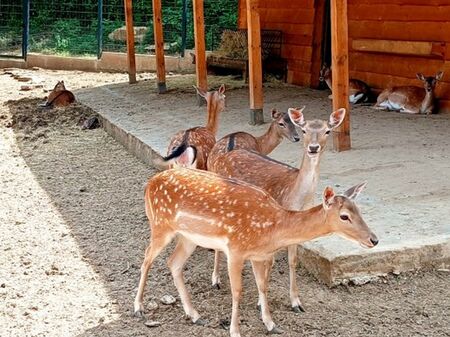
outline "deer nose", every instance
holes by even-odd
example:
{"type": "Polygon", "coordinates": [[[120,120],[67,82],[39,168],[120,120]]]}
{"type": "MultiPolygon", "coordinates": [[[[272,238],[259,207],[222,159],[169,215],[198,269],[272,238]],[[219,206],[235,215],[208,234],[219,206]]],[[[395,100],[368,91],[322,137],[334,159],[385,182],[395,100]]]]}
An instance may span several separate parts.
{"type": "Polygon", "coordinates": [[[377,238],[370,238],[370,242],[374,245],[372,246],[376,246],[378,243],[379,242],[377,238]]]}
{"type": "Polygon", "coordinates": [[[309,145],[309,152],[312,153],[317,153],[320,148],[320,145],[309,145]]]}
{"type": "Polygon", "coordinates": [[[298,136],[294,136],[293,138],[294,142],[298,142],[300,139],[300,137],[298,136]]]}

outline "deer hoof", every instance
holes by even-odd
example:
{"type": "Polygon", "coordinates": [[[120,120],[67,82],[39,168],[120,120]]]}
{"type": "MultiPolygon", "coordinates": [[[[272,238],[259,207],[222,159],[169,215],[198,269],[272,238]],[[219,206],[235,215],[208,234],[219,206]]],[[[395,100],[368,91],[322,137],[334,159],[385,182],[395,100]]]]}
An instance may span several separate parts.
{"type": "Polygon", "coordinates": [[[207,323],[207,321],[203,319],[199,318],[194,322],[193,321],[194,325],[201,326],[205,326],[207,323]]]}
{"type": "Polygon", "coordinates": [[[141,319],[144,318],[144,311],[142,310],[138,310],[134,312],[134,317],[141,319]]]}
{"type": "Polygon", "coordinates": [[[261,305],[259,304],[257,304],[257,309],[260,313],[261,311],[261,305]]]}
{"type": "Polygon", "coordinates": [[[281,329],[275,326],[272,329],[267,332],[267,334],[271,335],[272,334],[281,334],[285,332],[281,329]]]}
{"type": "Polygon", "coordinates": [[[299,305],[295,306],[293,306],[292,309],[292,311],[296,313],[300,313],[305,312],[305,308],[304,310],[303,306],[299,305]]]}
{"type": "Polygon", "coordinates": [[[212,288],[218,290],[222,289],[221,288],[220,283],[216,283],[212,285],[212,288]]]}

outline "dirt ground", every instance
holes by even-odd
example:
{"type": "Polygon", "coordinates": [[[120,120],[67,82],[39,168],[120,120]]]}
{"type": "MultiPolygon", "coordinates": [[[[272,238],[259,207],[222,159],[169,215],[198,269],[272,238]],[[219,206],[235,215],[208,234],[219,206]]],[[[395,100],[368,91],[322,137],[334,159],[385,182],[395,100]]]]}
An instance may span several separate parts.
{"type": "MultiPolygon", "coordinates": [[[[185,277],[198,310],[208,322],[207,327],[198,327],[185,320],[179,300],[173,305],[163,305],[159,300],[164,294],[178,296],[165,262],[173,246],[166,250],[152,268],[144,302],[156,301],[159,308],[147,314],[147,319],[160,322],[161,326],[151,329],[131,314],[143,254],[149,238],[149,232],[143,206],[143,188],[146,181],[155,171],[139,162],[102,130],[80,130],[79,122],[93,113],[81,105],[45,114],[45,123],[33,97],[42,97],[46,94],[39,88],[26,92],[18,92],[20,85],[4,74],[0,79],[0,252],[0,336],[228,336],[220,323],[231,316],[231,300],[228,283],[223,269],[224,286],[218,291],[210,287],[213,253],[199,248],[187,265],[185,277]],[[4,104],[6,100],[25,98],[21,101],[4,104]],[[11,123],[12,118],[21,123],[11,123]]],[[[342,286],[331,289],[319,283],[302,268],[298,272],[302,300],[308,312],[300,314],[290,312],[288,304],[288,279],[286,253],[280,253],[272,275],[270,302],[275,322],[285,331],[284,336],[450,336],[450,274],[446,271],[425,271],[382,278],[377,282],[360,286],[342,286]]],[[[244,296],[241,306],[242,336],[264,335],[265,331],[256,308],[257,293],[249,266],[244,271],[244,296]]],[[[63,77],[73,88],[125,80],[122,75],[35,71],[48,88],[57,79],[63,77]]]]}

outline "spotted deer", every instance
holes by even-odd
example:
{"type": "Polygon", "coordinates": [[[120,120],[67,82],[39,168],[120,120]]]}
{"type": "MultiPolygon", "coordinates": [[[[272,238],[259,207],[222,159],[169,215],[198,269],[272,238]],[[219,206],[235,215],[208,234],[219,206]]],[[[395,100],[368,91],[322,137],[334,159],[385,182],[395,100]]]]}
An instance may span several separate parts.
{"type": "MultiPolygon", "coordinates": [[[[353,104],[367,103],[371,101],[373,96],[371,89],[366,83],[360,80],[356,79],[349,79],[349,102],[353,104]]],[[[326,83],[329,89],[332,91],[332,72],[331,68],[324,64],[320,71],[320,75],[319,80],[326,83]]],[[[332,98],[331,94],[328,98],[332,98]]]]}
{"type": "MultiPolygon", "coordinates": [[[[259,291],[267,294],[267,285],[264,274],[266,260],[271,260],[275,252],[284,247],[296,244],[334,233],[370,248],[378,244],[377,236],[369,229],[353,199],[362,191],[364,184],[355,186],[342,195],[336,195],[330,186],[324,190],[322,203],[306,211],[290,211],[281,206],[266,192],[259,188],[235,179],[223,177],[210,172],[181,168],[162,171],[149,180],[145,190],[145,209],[150,225],[151,237],[141,269],[140,279],[134,305],[135,316],[142,316],[144,312],[143,295],[149,270],[154,260],[173,239],[178,235],[178,242],[168,261],[169,266],[186,315],[195,323],[201,325],[205,323],[193,306],[182,273],[185,264],[197,246],[223,251],[227,257],[232,299],[232,313],[230,331],[231,337],[239,337],[239,303],[242,291],[242,271],[244,262],[250,259],[259,291]]],[[[262,321],[269,332],[280,332],[271,318],[266,295],[261,303],[262,321]]]]}
{"type": "Polygon", "coordinates": [[[224,109],[225,105],[225,86],[221,85],[217,91],[212,91],[208,92],[196,87],[195,88],[200,96],[204,97],[207,103],[207,122],[205,127],[196,127],[181,131],[174,135],[171,139],[166,157],[158,157],[153,160],[156,166],[164,169],[175,165],[187,167],[192,167],[192,163],[185,162],[185,157],[180,158],[186,151],[190,147],[194,154],[195,167],[202,170],[206,170],[207,166],[207,159],[210,152],[216,142],[216,136],[218,128],[219,116],[224,109]]]}
{"type": "Polygon", "coordinates": [[[72,104],[75,100],[75,96],[71,91],[67,90],[65,86],[64,81],[58,81],[54,88],[50,93],[48,97],[46,102],[39,106],[47,108],[56,107],[63,107],[72,104]]]}
{"type": "MultiPolygon", "coordinates": [[[[326,146],[327,139],[332,130],[341,124],[345,116],[345,109],[341,108],[331,114],[328,121],[322,120],[312,120],[306,121],[301,111],[296,110],[298,124],[303,133],[304,143],[303,157],[299,169],[295,168],[261,155],[252,151],[240,150],[231,151],[220,157],[220,161],[215,166],[215,172],[224,176],[238,179],[259,187],[266,191],[282,206],[290,210],[304,210],[312,206],[319,178],[320,160],[326,146]]],[[[297,255],[297,246],[289,246],[288,251],[288,257],[290,276],[290,297],[292,310],[296,312],[305,311],[299,298],[296,277],[297,255]]],[[[212,283],[214,287],[220,287],[219,262],[219,251],[216,252],[214,271],[212,275],[212,283]]]]}
{"type": "MultiPolygon", "coordinates": [[[[300,138],[296,129],[298,115],[295,114],[295,110],[286,113],[273,109],[271,113],[272,121],[266,132],[262,135],[257,137],[245,132],[236,132],[225,136],[216,143],[210,153],[207,164],[208,170],[213,171],[216,163],[221,155],[232,150],[239,149],[244,149],[251,150],[266,155],[272,152],[281,142],[283,138],[286,138],[293,142],[298,142],[300,138]]],[[[303,111],[304,107],[299,110],[303,111]]]]}
{"type": "Polygon", "coordinates": [[[422,88],[414,86],[402,86],[394,87],[383,90],[377,99],[375,106],[378,109],[384,109],[397,111],[406,113],[417,114],[424,113],[428,114],[433,113],[435,106],[435,99],[434,90],[438,81],[442,79],[444,73],[441,71],[434,76],[425,77],[422,73],[416,73],[416,78],[423,82],[424,87],[422,88]]]}

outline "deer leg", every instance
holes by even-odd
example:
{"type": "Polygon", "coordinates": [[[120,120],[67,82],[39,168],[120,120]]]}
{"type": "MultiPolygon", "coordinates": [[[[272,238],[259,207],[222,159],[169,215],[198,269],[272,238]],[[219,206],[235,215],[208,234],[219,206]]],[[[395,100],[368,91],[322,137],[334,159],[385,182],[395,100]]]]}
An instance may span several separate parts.
{"type": "Polygon", "coordinates": [[[143,299],[144,290],[148,276],[149,270],[154,260],[161,252],[172,240],[174,236],[173,233],[166,233],[163,235],[156,236],[154,232],[151,238],[150,243],[145,252],[145,257],[143,262],[141,266],[141,273],[139,282],[138,291],[134,303],[134,314],[138,317],[142,317],[144,312],[143,299]]]}
{"type": "Polygon", "coordinates": [[[168,266],[171,271],[175,285],[180,296],[181,301],[185,312],[192,320],[196,324],[201,323],[200,316],[198,312],[194,308],[192,304],[190,296],[185,284],[182,272],[185,264],[188,259],[192,254],[196,248],[196,245],[188,240],[182,237],[181,236],[173,252],[168,261],[168,266]]]}
{"type": "Polygon", "coordinates": [[[259,302],[261,306],[261,311],[262,319],[269,333],[282,333],[282,330],[278,329],[273,321],[271,316],[267,298],[268,284],[267,280],[268,280],[267,274],[268,270],[268,266],[271,265],[271,261],[252,261],[252,267],[259,294],[259,302]]]}
{"type": "Polygon", "coordinates": [[[230,328],[230,337],[240,337],[239,323],[239,303],[242,291],[242,278],[243,260],[238,257],[232,256],[228,256],[228,270],[232,295],[232,314],[230,328]]]}
{"type": "Polygon", "coordinates": [[[214,269],[212,275],[212,287],[214,287],[218,289],[220,289],[220,251],[216,250],[215,252],[214,265],[214,269]]]}
{"type": "Polygon", "coordinates": [[[298,288],[296,280],[296,270],[298,261],[297,256],[297,245],[292,245],[288,247],[289,276],[290,280],[290,297],[292,309],[295,312],[299,313],[305,311],[299,298],[298,293],[298,288]]]}
{"type": "MultiPolygon", "coordinates": [[[[270,277],[271,273],[274,262],[274,257],[272,257],[272,259],[265,260],[264,263],[264,267],[265,267],[264,271],[264,275],[265,281],[268,286],[270,279],[270,277]]],[[[258,305],[258,310],[261,310],[261,296],[259,296],[258,302],[257,307],[258,305]]]]}

